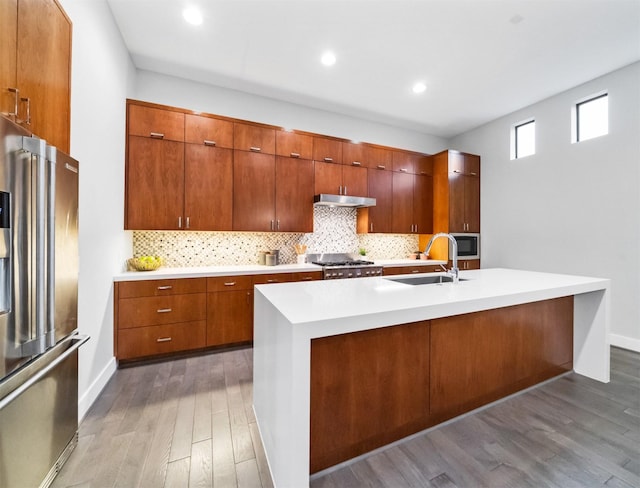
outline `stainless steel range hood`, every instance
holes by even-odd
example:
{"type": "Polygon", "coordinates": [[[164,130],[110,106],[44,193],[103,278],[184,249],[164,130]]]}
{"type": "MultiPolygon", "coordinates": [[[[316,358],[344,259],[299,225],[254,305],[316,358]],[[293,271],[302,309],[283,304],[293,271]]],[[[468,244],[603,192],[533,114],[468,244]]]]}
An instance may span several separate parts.
{"type": "Polygon", "coordinates": [[[314,206],[350,207],[358,208],[376,206],[376,198],[361,197],[345,195],[320,194],[314,196],[314,206]]]}

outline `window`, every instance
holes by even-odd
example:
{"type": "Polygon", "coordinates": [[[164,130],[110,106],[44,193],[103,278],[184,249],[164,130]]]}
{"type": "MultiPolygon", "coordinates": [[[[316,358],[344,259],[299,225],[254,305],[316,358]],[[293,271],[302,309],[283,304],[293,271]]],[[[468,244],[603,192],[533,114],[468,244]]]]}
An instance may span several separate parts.
{"type": "Polygon", "coordinates": [[[521,158],[535,154],[535,120],[528,120],[528,121],[517,124],[513,127],[512,134],[511,160],[521,158]]]}
{"type": "Polygon", "coordinates": [[[579,142],[608,134],[608,93],[603,93],[589,98],[580,102],[575,105],[573,117],[574,124],[573,137],[573,142],[579,142]]]}

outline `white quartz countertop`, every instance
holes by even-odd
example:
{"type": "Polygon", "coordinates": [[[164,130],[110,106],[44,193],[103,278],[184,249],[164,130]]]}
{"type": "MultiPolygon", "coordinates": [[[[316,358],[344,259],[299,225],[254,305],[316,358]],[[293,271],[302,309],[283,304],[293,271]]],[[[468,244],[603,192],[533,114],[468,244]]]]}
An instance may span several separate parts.
{"type": "MultiPolygon", "coordinates": [[[[379,325],[410,322],[448,316],[589,292],[609,288],[609,279],[585,277],[496,268],[462,271],[459,276],[468,280],[456,284],[450,283],[415,286],[392,281],[396,276],[277,284],[264,286],[259,284],[256,288],[291,324],[310,324],[359,317],[379,325]]],[[[319,331],[318,336],[324,335],[319,331]]]]}
{"type": "MultiPolygon", "coordinates": [[[[114,276],[114,281],[130,281],[164,279],[209,277],[222,276],[232,276],[252,274],[263,274],[320,271],[323,267],[309,263],[303,264],[284,264],[275,266],[253,265],[208,266],[200,267],[162,267],[157,270],[140,272],[136,271],[128,271],[120,273],[114,276]]],[[[376,260],[375,264],[387,267],[415,265],[425,266],[430,265],[446,264],[446,261],[434,260],[390,259],[386,260],[376,260]]]]}

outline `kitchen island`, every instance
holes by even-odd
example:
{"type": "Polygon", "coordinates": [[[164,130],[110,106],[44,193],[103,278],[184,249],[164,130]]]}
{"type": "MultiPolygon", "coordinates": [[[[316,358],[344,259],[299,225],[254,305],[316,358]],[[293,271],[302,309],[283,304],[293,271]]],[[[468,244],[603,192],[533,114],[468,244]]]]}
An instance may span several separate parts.
{"type": "Polygon", "coordinates": [[[308,485],[310,474],[421,430],[569,370],[605,382],[609,382],[609,280],[603,279],[502,269],[486,269],[461,273],[462,282],[413,286],[395,280],[399,277],[309,282],[256,287],[254,329],[254,409],[274,482],[277,487],[299,487],[308,485]]]}

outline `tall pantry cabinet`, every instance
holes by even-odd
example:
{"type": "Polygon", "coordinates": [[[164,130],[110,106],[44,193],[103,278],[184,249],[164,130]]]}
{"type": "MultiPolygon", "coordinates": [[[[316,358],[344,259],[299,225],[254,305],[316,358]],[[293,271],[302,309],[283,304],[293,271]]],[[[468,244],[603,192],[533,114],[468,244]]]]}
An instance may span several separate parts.
{"type": "Polygon", "coordinates": [[[70,151],[70,100],[72,23],[56,0],[1,0],[0,8],[0,112],[66,153],[70,151]]]}

